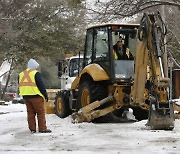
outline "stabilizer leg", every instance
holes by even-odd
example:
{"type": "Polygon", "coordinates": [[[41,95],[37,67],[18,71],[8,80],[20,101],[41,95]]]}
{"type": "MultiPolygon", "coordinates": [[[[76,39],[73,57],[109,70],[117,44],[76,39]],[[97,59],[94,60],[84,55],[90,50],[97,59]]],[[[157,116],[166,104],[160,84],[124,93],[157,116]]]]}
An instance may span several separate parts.
{"type": "Polygon", "coordinates": [[[109,96],[100,101],[96,101],[82,108],[77,112],[72,114],[72,122],[74,123],[91,122],[93,121],[91,120],[95,120],[94,119],[107,114],[110,112],[114,111],[116,108],[115,104],[114,106],[113,104],[106,108],[104,109],[95,110],[102,105],[107,103],[107,102],[115,100],[113,96],[109,96]]]}

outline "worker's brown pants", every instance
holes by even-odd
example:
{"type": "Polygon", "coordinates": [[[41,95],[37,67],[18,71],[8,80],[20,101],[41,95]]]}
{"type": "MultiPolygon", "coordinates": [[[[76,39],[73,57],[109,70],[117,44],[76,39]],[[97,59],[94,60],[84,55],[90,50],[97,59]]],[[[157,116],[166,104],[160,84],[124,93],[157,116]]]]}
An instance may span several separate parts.
{"type": "Polygon", "coordinates": [[[31,98],[25,99],[24,98],[27,109],[27,118],[30,131],[31,130],[36,130],[36,116],[37,114],[38,125],[39,131],[43,131],[46,130],[46,123],[45,114],[44,99],[42,97],[39,97],[35,98],[31,98]]]}

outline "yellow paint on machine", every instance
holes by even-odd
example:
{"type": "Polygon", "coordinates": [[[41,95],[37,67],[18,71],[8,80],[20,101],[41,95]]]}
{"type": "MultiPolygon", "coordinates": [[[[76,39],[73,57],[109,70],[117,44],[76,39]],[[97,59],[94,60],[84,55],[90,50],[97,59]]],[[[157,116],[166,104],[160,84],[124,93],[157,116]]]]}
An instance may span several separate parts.
{"type": "Polygon", "coordinates": [[[94,81],[98,81],[109,80],[110,78],[108,74],[106,72],[100,65],[96,64],[91,64],[87,66],[80,72],[80,75],[76,77],[71,86],[72,89],[76,89],[78,86],[80,80],[83,75],[87,73],[88,74],[92,77],[94,81]]]}
{"type": "Polygon", "coordinates": [[[47,103],[46,100],[44,104],[45,106],[45,113],[48,114],[54,114],[55,112],[54,107],[54,103],[56,95],[57,92],[61,90],[59,89],[47,89],[46,92],[47,90],[48,97],[49,99],[47,103]]]}

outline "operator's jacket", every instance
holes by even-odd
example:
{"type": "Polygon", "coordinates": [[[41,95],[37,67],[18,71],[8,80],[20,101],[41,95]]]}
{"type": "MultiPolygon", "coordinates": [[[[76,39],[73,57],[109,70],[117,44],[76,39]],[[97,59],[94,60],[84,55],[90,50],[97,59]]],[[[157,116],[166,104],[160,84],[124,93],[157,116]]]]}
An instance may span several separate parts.
{"type": "Polygon", "coordinates": [[[46,99],[48,98],[47,95],[46,88],[45,90],[45,85],[40,73],[36,70],[34,70],[27,68],[29,69],[27,69],[19,74],[18,80],[19,82],[19,91],[21,96],[23,96],[23,99],[34,98],[41,96],[42,97],[46,99]]]}
{"type": "Polygon", "coordinates": [[[113,55],[115,60],[133,60],[134,58],[132,54],[131,53],[127,47],[126,49],[123,45],[122,53],[123,52],[122,56],[118,51],[117,45],[114,45],[113,48],[113,55]]]}

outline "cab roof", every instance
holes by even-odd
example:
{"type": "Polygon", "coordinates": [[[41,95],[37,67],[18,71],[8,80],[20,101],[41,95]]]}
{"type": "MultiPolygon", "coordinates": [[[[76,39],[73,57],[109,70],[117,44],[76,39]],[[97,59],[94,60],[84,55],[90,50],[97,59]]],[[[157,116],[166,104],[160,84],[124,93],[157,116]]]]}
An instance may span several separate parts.
{"type": "Polygon", "coordinates": [[[124,27],[128,26],[126,27],[139,27],[140,24],[97,24],[99,25],[94,25],[87,28],[87,31],[89,29],[103,27],[108,27],[111,26],[109,27],[115,26],[122,27],[120,26],[124,27]]]}

